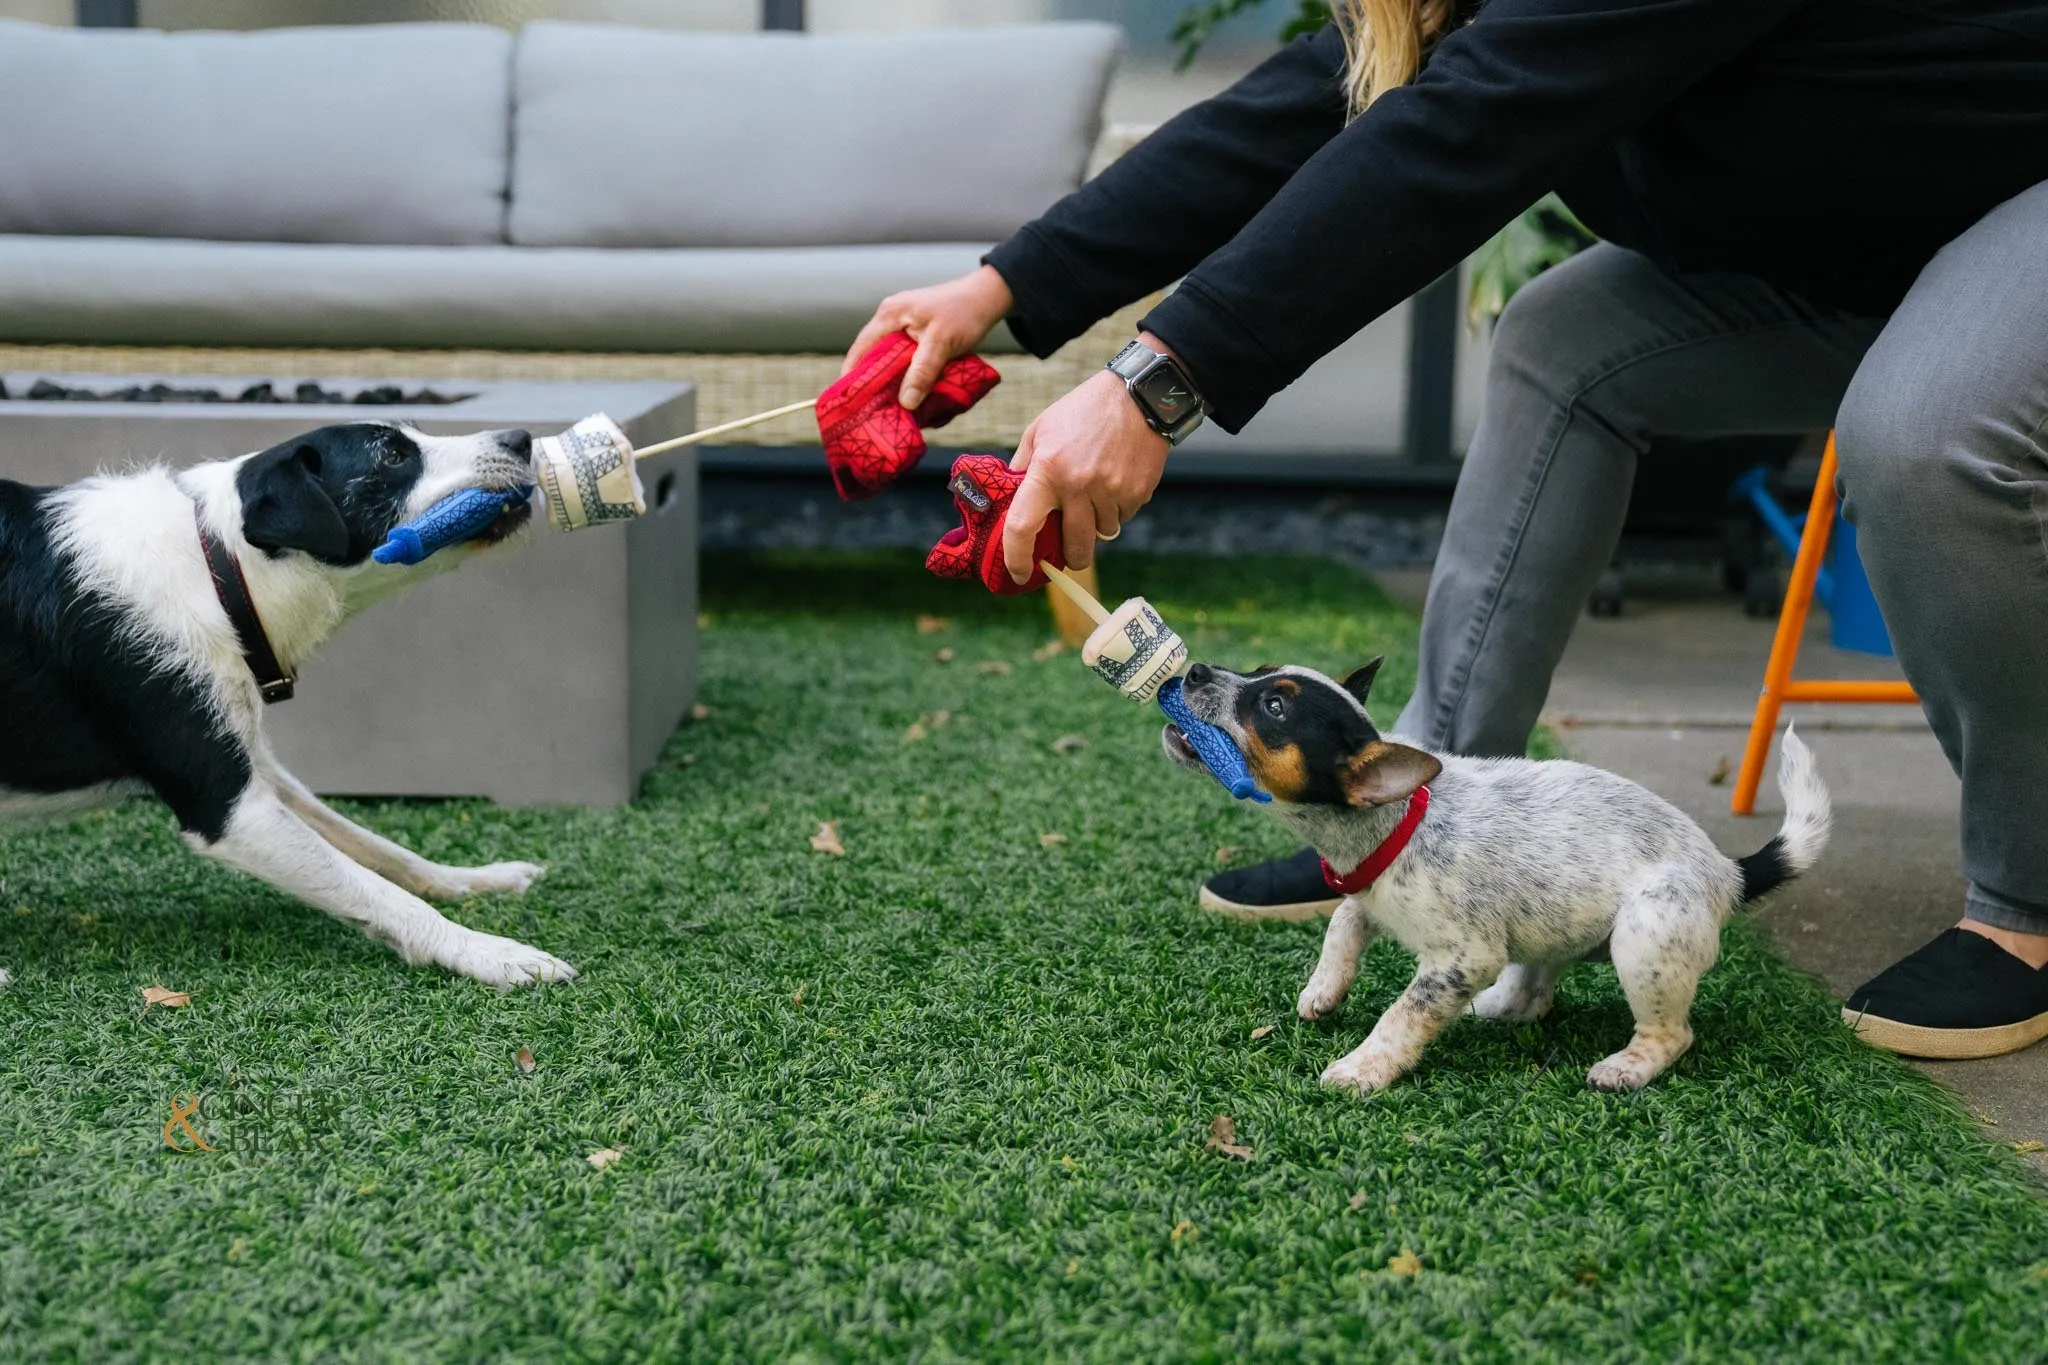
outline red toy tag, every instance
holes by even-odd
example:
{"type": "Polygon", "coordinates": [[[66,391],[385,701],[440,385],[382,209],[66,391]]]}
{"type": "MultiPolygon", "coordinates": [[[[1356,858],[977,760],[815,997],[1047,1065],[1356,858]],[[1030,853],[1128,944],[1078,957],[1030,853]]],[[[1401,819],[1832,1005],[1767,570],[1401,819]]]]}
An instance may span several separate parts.
{"type": "Polygon", "coordinates": [[[858,359],[853,369],[829,386],[816,402],[816,414],[828,465],[839,495],[848,502],[874,496],[919,463],[927,448],[920,428],[938,428],[969,409],[1001,380],[995,369],[975,356],[959,357],[946,366],[932,391],[913,413],[899,402],[900,387],[915,354],[916,344],[906,331],[883,337],[858,359]]]}
{"type": "Polygon", "coordinates": [[[1037,561],[1047,561],[1064,569],[1061,513],[1053,511],[1040,530],[1034,546],[1034,570],[1025,584],[1015,583],[1003,561],[1003,529],[1012,500],[1026,475],[1012,470],[998,455],[968,454],[956,458],[949,483],[963,525],[946,533],[928,555],[926,568],[939,577],[978,580],[996,595],[1018,595],[1044,586],[1049,581],[1037,561]]]}

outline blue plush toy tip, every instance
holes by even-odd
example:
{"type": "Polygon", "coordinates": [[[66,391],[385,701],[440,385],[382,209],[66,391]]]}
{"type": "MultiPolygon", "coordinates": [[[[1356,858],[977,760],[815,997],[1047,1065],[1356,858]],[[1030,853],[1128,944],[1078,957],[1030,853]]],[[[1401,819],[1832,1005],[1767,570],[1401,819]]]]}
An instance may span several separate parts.
{"type": "Polygon", "coordinates": [[[1159,690],[1157,701],[1162,712],[1179,727],[1191,747],[1216,779],[1237,799],[1251,799],[1260,803],[1271,803],[1271,795],[1257,787],[1240,752],[1224,731],[1195,717],[1182,695],[1182,680],[1177,677],[1168,680],[1159,690]]]}
{"type": "Polygon", "coordinates": [[[524,504],[534,492],[531,486],[508,490],[468,489],[441,500],[413,521],[390,530],[386,542],[371,553],[375,562],[388,565],[416,565],[443,548],[469,540],[491,526],[508,507],[524,504]]]}

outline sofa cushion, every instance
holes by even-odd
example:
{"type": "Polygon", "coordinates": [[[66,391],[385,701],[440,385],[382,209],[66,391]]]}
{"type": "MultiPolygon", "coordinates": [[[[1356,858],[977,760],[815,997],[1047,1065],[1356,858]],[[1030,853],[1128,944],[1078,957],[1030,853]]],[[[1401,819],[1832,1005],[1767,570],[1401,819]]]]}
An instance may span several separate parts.
{"type": "Polygon", "coordinates": [[[503,241],[512,36],[485,25],[432,24],[282,29],[248,33],[71,30],[0,21],[0,232],[319,242],[464,244],[503,241]]]}
{"type": "Polygon", "coordinates": [[[854,35],[670,33],[552,22],[528,25],[520,35],[515,63],[511,241],[524,245],[629,247],[776,246],[999,239],[1078,185],[1099,129],[1102,101],[1122,42],[1119,29],[1092,23],[854,35]]]}
{"type": "MultiPolygon", "coordinates": [[[[615,250],[194,242],[160,239],[0,235],[0,342],[219,346],[533,349],[555,351],[837,352],[849,345],[879,298],[894,291],[961,274],[975,266],[987,242],[776,249],[615,250]]],[[[987,349],[1016,349],[1003,328],[987,349]]]]}

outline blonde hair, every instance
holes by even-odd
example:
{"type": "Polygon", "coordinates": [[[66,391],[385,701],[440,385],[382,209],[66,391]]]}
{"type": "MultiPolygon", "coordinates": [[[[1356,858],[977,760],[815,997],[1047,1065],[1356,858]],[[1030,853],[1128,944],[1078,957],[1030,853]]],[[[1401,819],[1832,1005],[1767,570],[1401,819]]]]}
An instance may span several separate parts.
{"type": "Polygon", "coordinates": [[[1456,13],[1456,0],[1332,0],[1331,12],[1346,41],[1348,52],[1347,93],[1352,114],[1363,112],[1377,97],[1412,80],[1428,50],[1450,29],[1456,13]]]}

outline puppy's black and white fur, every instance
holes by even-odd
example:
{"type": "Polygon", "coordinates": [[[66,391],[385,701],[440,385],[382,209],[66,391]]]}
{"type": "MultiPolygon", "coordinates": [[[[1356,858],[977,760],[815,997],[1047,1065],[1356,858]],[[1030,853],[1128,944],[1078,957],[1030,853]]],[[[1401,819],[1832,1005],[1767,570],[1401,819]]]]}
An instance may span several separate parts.
{"type": "MultiPolygon", "coordinates": [[[[1417,787],[1430,787],[1428,810],[1405,849],[1374,884],[1337,906],[1318,963],[1297,1004],[1301,1018],[1315,1020],[1339,1008],[1353,981],[1359,956],[1377,931],[1390,934],[1418,957],[1416,976],[1359,1047],[1324,1070],[1323,1082],[1365,1092],[1385,1088],[1415,1065],[1428,1042],[1462,1010],[1495,1019],[1534,1020],[1549,1011],[1562,967],[1608,946],[1635,1019],[1629,1045],[1591,1067],[1589,1083],[1604,1090],[1637,1090],[1673,1064],[1692,1043],[1689,1013],[1699,978],[1717,960],[1720,928],[1732,912],[1810,866],[1826,845],[1830,802],[1807,747],[1787,731],[1779,782],[1787,810],[1781,830],[1760,852],[1738,861],[1723,856],[1695,822],[1647,789],[1616,775],[1574,762],[1466,758],[1432,753],[1381,737],[1365,710],[1377,660],[1340,682],[1304,667],[1264,668],[1246,676],[1198,664],[1186,676],[1183,693],[1194,715],[1228,732],[1274,801],[1270,809],[1342,874],[1356,868],[1398,826],[1417,787]]],[[[1167,726],[1164,745],[1176,762],[1200,769],[1200,762],[1176,727],[1167,726]]]]}
{"type": "Polygon", "coordinates": [[[390,530],[458,490],[531,484],[530,437],[521,430],[442,438],[384,421],[327,426],[256,454],[175,471],[159,466],[48,489],[0,480],[0,822],[59,818],[148,791],[171,806],[189,846],[357,926],[413,963],[429,962],[498,986],[573,978],[573,968],[542,951],[451,923],[426,901],[526,890],[543,869],[520,861],[468,869],[439,866],[336,815],[278,764],[262,734],[263,701],[240,639],[211,578],[194,515],[236,556],[261,623],[284,669],[293,670],[351,614],[518,532],[530,513],[517,507],[471,545],[447,550],[414,569],[375,565],[368,557],[390,530]]]}

